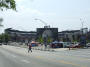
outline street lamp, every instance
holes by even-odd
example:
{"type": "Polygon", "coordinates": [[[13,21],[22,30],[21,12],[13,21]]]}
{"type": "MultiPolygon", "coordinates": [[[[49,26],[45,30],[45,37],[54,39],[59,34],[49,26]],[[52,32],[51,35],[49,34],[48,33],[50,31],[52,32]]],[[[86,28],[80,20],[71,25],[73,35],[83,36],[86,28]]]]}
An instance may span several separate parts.
{"type": "MultiPolygon", "coordinates": [[[[44,34],[43,38],[44,40],[44,44],[46,50],[47,47],[47,39],[48,35],[46,34],[44,34]]],[[[46,31],[49,26],[48,27],[47,23],[40,19],[35,18],[35,20],[38,20],[44,24],[45,26],[44,25],[45,31],[46,31]]]]}
{"type": "Polygon", "coordinates": [[[47,23],[40,19],[35,18],[35,20],[39,20],[40,21],[46,26],[47,26],[47,23]]]}

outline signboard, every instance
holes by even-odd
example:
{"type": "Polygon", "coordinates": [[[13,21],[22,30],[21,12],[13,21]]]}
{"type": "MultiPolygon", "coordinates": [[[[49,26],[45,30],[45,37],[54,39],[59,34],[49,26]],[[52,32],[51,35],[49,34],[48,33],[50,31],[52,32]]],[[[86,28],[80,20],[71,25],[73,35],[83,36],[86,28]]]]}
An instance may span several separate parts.
{"type": "Polygon", "coordinates": [[[80,41],[80,45],[85,46],[86,46],[86,36],[81,36],[80,41]]]}

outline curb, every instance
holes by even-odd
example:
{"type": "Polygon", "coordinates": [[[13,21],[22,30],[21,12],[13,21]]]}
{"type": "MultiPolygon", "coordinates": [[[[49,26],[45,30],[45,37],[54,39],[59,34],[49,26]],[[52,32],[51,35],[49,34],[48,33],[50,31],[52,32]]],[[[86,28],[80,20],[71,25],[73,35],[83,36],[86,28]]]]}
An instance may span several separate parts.
{"type": "Polygon", "coordinates": [[[46,51],[53,51],[54,52],[56,50],[50,49],[43,49],[35,48],[31,48],[34,50],[46,51]]]}

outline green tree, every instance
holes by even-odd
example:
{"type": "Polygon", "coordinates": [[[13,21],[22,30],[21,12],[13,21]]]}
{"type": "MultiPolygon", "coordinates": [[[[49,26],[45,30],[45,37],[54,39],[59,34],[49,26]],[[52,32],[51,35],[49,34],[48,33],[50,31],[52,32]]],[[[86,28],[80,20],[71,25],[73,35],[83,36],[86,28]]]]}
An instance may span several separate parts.
{"type": "Polygon", "coordinates": [[[52,42],[53,41],[51,37],[48,37],[48,42],[47,40],[48,44],[52,42]]]}
{"type": "Polygon", "coordinates": [[[44,43],[44,41],[41,35],[37,40],[38,42],[43,43],[44,43]]]}
{"type": "Polygon", "coordinates": [[[10,39],[10,36],[7,34],[1,34],[0,37],[1,42],[6,42],[7,44],[10,39]]]}
{"type": "Polygon", "coordinates": [[[16,10],[16,5],[15,0],[0,0],[0,8],[3,12],[3,8],[16,10]]]}
{"type": "MultiPolygon", "coordinates": [[[[16,11],[16,5],[15,0],[0,0],[0,9],[2,12],[4,8],[8,9],[12,9],[16,11]]],[[[0,27],[4,26],[1,24],[1,23],[3,20],[4,19],[0,18],[0,27]]]]}

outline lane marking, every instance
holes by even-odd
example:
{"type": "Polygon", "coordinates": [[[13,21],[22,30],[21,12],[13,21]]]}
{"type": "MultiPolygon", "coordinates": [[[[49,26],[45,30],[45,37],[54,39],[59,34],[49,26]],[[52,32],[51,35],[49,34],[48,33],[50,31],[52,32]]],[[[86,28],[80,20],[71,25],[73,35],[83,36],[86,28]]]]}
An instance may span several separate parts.
{"type": "MultiPolygon", "coordinates": [[[[82,56],[82,58],[80,57],[81,55],[75,55],[73,56],[73,55],[69,55],[72,56],[74,59],[78,59],[78,60],[85,60],[85,61],[89,61],[89,59],[83,57],[85,57],[85,55],[84,56],[82,56]]],[[[57,56],[57,57],[67,57],[67,56],[64,55],[62,56],[61,55],[55,55],[55,54],[52,55],[57,56]]],[[[69,56],[68,57],[69,57],[69,56]]]]}
{"type": "Polygon", "coordinates": [[[90,60],[90,59],[86,59],[89,60],[90,60]]]}
{"type": "Polygon", "coordinates": [[[10,55],[15,58],[18,56],[14,55],[10,55]]]}
{"type": "Polygon", "coordinates": [[[31,63],[27,60],[20,60],[25,63],[31,63]]]}
{"type": "Polygon", "coordinates": [[[36,56],[36,58],[38,58],[42,59],[42,56],[36,56]]]}
{"type": "MultiPolygon", "coordinates": [[[[77,64],[70,62],[66,62],[68,61],[61,60],[60,62],[59,60],[60,63],[72,65],[78,67],[86,67],[88,66],[84,66],[77,64]]],[[[43,59],[45,59],[41,56],[36,56],[36,58],[43,59]]],[[[52,61],[50,59],[46,59],[49,61],[52,61]]],[[[53,60],[55,62],[56,62],[58,61],[53,60]]],[[[89,58],[89,60],[90,60],[90,59],[89,58]]]]}
{"type": "Polygon", "coordinates": [[[77,64],[75,64],[71,62],[68,62],[61,60],[60,63],[67,64],[75,66],[83,67],[87,67],[88,66],[84,66],[77,64]]]}

